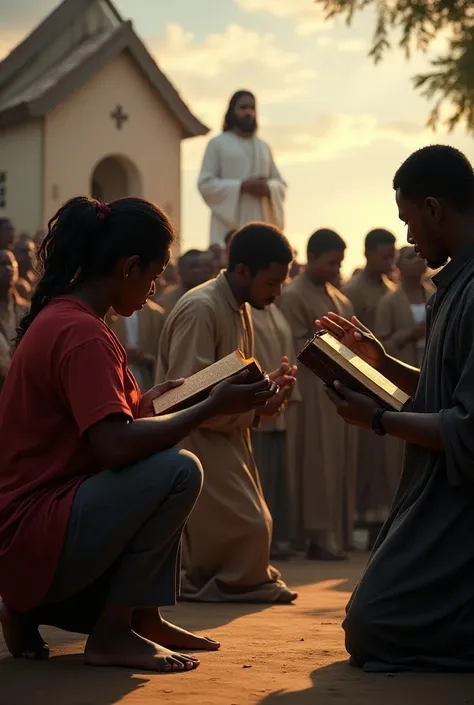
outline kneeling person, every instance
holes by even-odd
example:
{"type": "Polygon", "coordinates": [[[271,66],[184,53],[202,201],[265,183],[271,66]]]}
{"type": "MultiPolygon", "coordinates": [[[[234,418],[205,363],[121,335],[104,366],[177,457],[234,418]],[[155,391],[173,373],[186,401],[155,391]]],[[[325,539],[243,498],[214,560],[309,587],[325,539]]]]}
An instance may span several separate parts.
{"type": "MultiPolygon", "coordinates": [[[[279,369],[269,375],[282,389],[260,412],[216,419],[202,424],[187,437],[182,447],[197,454],[203,464],[205,479],[202,493],[185,531],[183,560],[182,597],[190,600],[242,602],[291,602],[297,595],[288,589],[278,573],[269,563],[272,520],[263,495],[251,448],[250,428],[258,424],[258,415],[275,415],[287,401],[295,380],[293,370],[285,357],[279,369]]],[[[273,302],[280,293],[292,259],[292,250],[286,238],[276,228],[263,224],[249,224],[236,233],[230,243],[228,269],[206,284],[184,295],[167,319],[162,333],[157,380],[187,377],[240,348],[247,358],[254,355],[253,331],[249,304],[260,309],[273,302]]]]}
{"type": "Polygon", "coordinates": [[[367,670],[474,671],[474,605],[472,585],[474,546],[470,539],[474,532],[474,434],[474,174],[471,163],[459,152],[449,146],[434,145],[415,152],[399,169],[394,180],[400,219],[408,225],[408,240],[434,270],[451,261],[433,278],[437,291],[427,306],[427,344],[420,371],[388,356],[378,342],[361,329],[356,318],[351,322],[333,315],[319,322],[413,398],[410,408],[402,412],[384,411],[370,398],[337,385],[337,392],[327,390],[340,415],[350,423],[406,441],[407,448],[403,472],[390,513],[376,542],[368,566],[349,603],[343,627],[346,634],[346,645],[354,664],[367,670]]]}
{"type": "Polygon", "coordinates": [[[9,651],[16,657],[45,658],[49,652],[37,629],[42,623],[89,635],[84,653],[88,664],[160,671],[191,670],[200,663],[194,656],[185,656],[170,649],[217,649],[218,643],[189,633],[163,620],[157,607],[175,603],[181,532],[201,490],[202,468],[196,456],[173,448],[189,433],[218,414],[249,412],[273,396],[276,387],[267,379],[250,386],[239,379],[216,386],[208,400],[184,411],[154,419],[152,400],[181,381],[170,381],[142,395],[127,365],[125,351],[104,321],[109,307],[127,318],[144,305],[169,259],[174,232],[166,214],[141,199],[123,199],[106,205],[89,198],[75,198],[64,205],[52,220],[39,257],[45,269],[32,300],[31,311],[21,322],[15,353],[0,396],[0,444],[2,451],[0,490],[0,621],[9,651]]]}

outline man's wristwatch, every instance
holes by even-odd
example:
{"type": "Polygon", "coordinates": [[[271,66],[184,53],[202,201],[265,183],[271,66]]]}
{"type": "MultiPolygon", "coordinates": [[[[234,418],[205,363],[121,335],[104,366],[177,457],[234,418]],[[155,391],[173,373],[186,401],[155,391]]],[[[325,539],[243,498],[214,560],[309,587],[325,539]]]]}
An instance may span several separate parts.
{"type": "Polygon", "coordinates": [[[387,409],[381,408],[376,408],[373,413],[372,420],[372,429],[377,435],[382,436],[386,435],[386,432],[383,426],[382,422],[382,418],[387,409]]]}

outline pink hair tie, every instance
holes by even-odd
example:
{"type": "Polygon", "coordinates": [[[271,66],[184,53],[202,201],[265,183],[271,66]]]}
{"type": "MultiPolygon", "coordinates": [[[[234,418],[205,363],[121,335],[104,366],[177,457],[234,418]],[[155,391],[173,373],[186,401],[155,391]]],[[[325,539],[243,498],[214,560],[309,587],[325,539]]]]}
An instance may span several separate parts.
{"type": "Polygon", "coordinates": [[[96,208],[97,212],[97,216],[99,220],[103,221],[109,216],[111,211],[110,207],[106,204],[102,202],[98,202],[96,208]]]}

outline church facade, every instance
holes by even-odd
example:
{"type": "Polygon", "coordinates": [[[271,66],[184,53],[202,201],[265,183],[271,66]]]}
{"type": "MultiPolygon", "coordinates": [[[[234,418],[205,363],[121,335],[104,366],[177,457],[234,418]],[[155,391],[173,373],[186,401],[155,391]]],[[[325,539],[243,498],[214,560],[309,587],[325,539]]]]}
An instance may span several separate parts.
{"type": "Polygon", "coordinates": [[[106,201],[126,196],[141,196],[165,208],[180,231],[180,156],[181,140],[207,134],[208,130],[191,112],[149,53],[129,22],[123,20],[109,0],[64,0],[29,36],[0,63],[0,218],[10,218],[17,230],[31,233],[46,228],[48,220],[67,199],[76,195],[89,194],[106,201]]]}

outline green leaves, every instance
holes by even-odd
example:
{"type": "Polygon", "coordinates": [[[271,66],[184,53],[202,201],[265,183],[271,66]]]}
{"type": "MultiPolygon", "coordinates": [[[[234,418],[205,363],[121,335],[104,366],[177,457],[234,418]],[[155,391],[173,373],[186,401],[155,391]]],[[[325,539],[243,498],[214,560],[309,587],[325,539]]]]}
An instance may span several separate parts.
{"type": "Polygon", "coordinates": [[[429,73],[413,76],[413,84],[426,99],[436,102],[426,123],[433,129],[442,124],[451,130],[459,123],[464,123],[468,131],[474,133],[474,0],[314,0],[324,8],[326,19],[343,17],[349,25],[355,13],[370,7],[375,11],[376,21],[372,45],[369,55],[377,64],[391,47],[390,35],[395,31],[401,34],[398,44],[408,60],[413,50],[427,52],[431,43],[442,31],[447,37],[446,54],[435,58],[431,61],[432,69],[429,73]],[[453,109],[447,119],[441,120],[441,107],[446,103],[453,109]]]}

